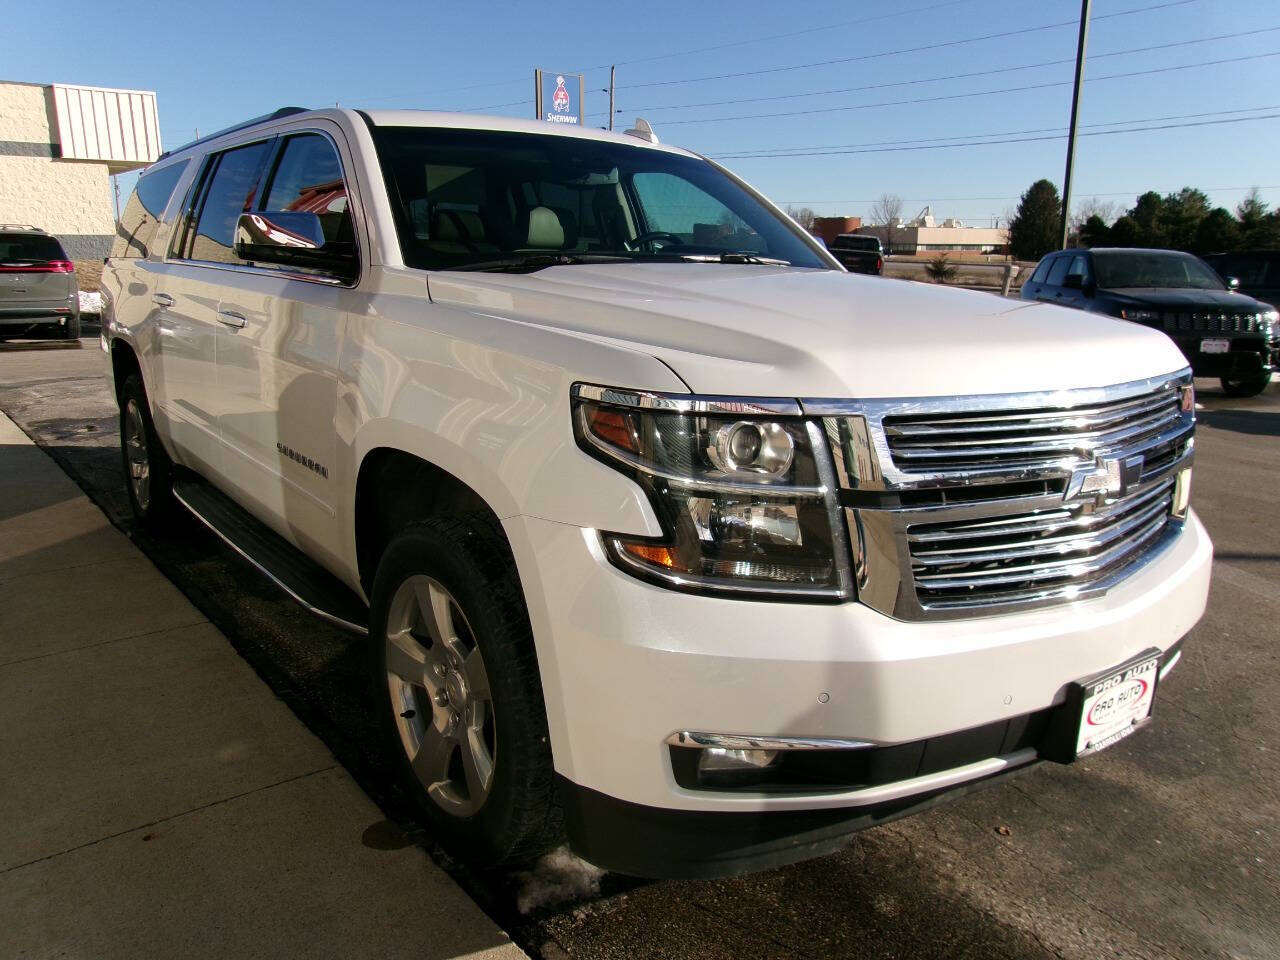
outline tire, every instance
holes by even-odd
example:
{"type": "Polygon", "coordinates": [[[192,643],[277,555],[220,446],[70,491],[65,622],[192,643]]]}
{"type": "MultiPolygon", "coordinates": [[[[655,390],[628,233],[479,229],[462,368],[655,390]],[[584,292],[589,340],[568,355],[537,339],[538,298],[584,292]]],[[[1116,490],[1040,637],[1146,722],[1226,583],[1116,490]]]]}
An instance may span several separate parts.
{"type": "Polygon", "coordinates": [[[81,333],[81,317],[77,314],[68,318],[67,324],[61,329],[60,333],[61,339],[72,340],[79,340],[81,333]]]}
{"type": "Polygon", "coordinates": [[[370,636],[373,696],[383,740],[400,783],[443,848],[478,868],[527,863],[563,842],[562,818],[556,798],[545,709],[530,624],[508,545],[495,518],[483,511],[412,523],[390,542],[379,564],[372,593],[370,636]]]}
{"type": "Polygon", "coordinates": [[[135,520],[142,526],[154,530],[173,513],[172,464],[157,435],[150,412],[146,394],[140,375],[136,372],[127,376],[119,392],[121,448],[126,487],[135,520]]]}
{"type": "Polygon", "coordinates": [[[1240,378],[1221,378],[1220,382],[1223,390],[1229,397],[1253,397],[1263,392],[1271,381],[1271,371],[1240,378]]]}

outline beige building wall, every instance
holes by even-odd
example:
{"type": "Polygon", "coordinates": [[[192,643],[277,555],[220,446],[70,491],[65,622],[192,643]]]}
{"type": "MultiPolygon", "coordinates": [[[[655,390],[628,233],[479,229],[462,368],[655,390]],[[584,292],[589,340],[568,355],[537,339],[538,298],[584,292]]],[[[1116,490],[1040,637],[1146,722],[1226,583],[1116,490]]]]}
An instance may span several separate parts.
{"type": "Polygon", "coordinates": [[[39,157],[0,155],[0,222],[32,224],[61,238],[73,258],[90,258],[95,254],[86,248],[84,253],[73,251],[70,246],[87,246],[84,242],[73,238],[111,238],[114,233],[114,207],[107,164],[78,161],[58,161],[39,157]]]}
{"type": "Polygon", "coordinates": [[[116,228],[111,173],[138,168],[153,158],[159,144],[154,132],[154,93],[96,88],[74,88],[0,81],[0,223],[32,224],[58,237],[71,259],[92,260],[108,255],[116,228]],[[131,142],[124,143],[119,109],[98,109],[146,100],[146,156],[140,155],[131,142]],[[71,129],[80,131],[86,141],[77,155],[92,159],[67,159],[58,133],[60,120],[71,129]]]}

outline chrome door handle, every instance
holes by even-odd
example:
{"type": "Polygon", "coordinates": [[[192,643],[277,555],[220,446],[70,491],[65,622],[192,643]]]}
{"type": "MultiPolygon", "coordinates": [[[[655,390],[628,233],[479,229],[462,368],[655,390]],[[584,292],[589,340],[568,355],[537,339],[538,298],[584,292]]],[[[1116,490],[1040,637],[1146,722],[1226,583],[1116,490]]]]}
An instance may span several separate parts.
{"type": "Polygon", "coordinates": [[[171,307],[174,303],[174,298],[168,294],[160,293],[152,294],[152,300],[154,304],[164,307],[171,307]]]}
{"type": "Polygon", "coordinates": [[[233,311],[219,310],[217,314],[217,318],[220,323],[238,329],[245,327],[247,322],[244,316],[233,311]]]}

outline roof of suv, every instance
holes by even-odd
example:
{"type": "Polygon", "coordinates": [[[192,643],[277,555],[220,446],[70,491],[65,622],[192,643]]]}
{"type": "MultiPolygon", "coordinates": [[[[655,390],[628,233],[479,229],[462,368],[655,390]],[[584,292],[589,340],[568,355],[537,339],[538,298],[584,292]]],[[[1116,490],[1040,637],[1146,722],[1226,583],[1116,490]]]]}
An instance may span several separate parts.
{"type": "Polygon", "coordinates": [[[294,107],[287,107],[221,130],[166,152],[159,159],[163,160],[235,133],[246,133],[259,127],[314,118],[341,119],[370,123],[376,126],[396,126],[448,128],[530,133],[600,141],[650,148],[692,157],[697,155],[681,148],[663,144],[656,144],[632,135],[575,125],[547,123],[543,120],[424,110],[368,110],[337,108],[310,110],[294,107]]]}

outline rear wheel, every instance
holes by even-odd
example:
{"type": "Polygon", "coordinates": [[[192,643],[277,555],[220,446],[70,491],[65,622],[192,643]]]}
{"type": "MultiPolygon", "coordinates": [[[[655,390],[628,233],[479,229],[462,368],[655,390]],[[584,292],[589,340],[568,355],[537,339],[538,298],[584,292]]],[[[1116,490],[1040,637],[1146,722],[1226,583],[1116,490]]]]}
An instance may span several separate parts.
{"type": "Polygon", "coordinates": [[[389,544],[379,566],[372,594],[370,629],[373,692],[385,741],[400,780],[443,847],[478,867],[529,861],[561,842],[562,826],[556,801],[545,711],[529,622],[508,546],[493,518],[479,512],[463,517],[413,522],[389,544]]]}
{"type": "Polygon", "coordinates": [[[79,340],[81,333],[81,321],[79,315],[69,316],[65,325],[61,329],[60,334],[63,339],[70,340],[79,340]]]}
{"type": "Polygon", "coordinates": [[[139,375],[129,374],[120,389],[120,427],[123,465],[131,508],[136,520],[144,526],[154,527],[170,512],[173,504],[172,487],[172,465],[157,435],[150,413],[144,386],[139,375]]]}
{"type": "Polygon", "coordinates": [[[1261,373],[1239,378],[1231,378],[1223,377],[1220,381],[1222,388],[1227,395],[1233,397],[1250,397],[1255,396],[1263,392],[1269,384],[1271,379],[1271,371],[1266,371],[1261,373]]]}

